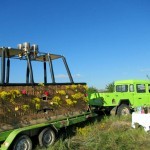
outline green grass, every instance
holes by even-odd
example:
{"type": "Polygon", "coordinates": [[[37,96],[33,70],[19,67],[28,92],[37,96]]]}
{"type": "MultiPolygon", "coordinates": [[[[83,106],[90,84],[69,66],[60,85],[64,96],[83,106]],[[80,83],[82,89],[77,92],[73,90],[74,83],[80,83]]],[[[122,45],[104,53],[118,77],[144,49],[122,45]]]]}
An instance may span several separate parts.
{"type": "MultiPolygon", "coordinates": [[[[60,136],[54,145],[47,149],[48,150],[141,150],[139,149],[148,150],[150,147],[150,134],[146,132],[141,128],[133,129],[131,126],[131,116],[118,117],[116,116],[113,116],[109,117],[104,117],[103,119],[99,117],[98,119],[94,121],[94,122],[81,124],[76,127],[75,126],[71,127],[70,127],[66,130],[62,130],[60,136]]],[[[39,150],[39,148],[36,148],[36,150],[39,150]]],[[[47,150],[45,149],[40,149],[43,150],[47,150]]]]}

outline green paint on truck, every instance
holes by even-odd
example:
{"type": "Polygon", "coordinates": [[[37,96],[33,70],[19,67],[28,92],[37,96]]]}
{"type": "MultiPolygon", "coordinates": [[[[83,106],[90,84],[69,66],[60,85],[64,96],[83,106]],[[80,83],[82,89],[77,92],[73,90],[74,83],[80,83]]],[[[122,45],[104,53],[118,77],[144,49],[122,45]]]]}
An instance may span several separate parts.
{"type": "Polygon", "coordinates": [[[98,108],[100,110],[104,110],[108,111],[115,110],[115,113],[120,114],[126,114],[131,113],[132,110],[137,107],[141,107],[150,106],[150,81],[148,80],[122,80],[114,82],[114,92],[112,93],[93,93],[89,94],[89,105],[91,105],[98,108]]]}

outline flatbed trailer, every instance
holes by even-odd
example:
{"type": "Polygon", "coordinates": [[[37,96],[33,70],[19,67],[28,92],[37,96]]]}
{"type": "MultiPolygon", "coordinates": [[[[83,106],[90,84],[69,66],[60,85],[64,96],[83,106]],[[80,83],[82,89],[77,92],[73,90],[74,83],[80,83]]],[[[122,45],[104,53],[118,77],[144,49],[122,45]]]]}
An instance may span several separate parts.
{"type": "Polygon", "coordinates": [[[39,139],[40,146],[45,146],[47,147],[55,142],[56,135],[61,128],[76,124],[87,120],[90,118],[97,116],[95,113],[90,112],[86,112],[84,113],[79,115],[67,117],[61,119],[50,121],[48,121],[43,123],[27,126],[22,128],[12,129],[14,130],[5,131],[0,133],[0,142],[3,142],[0,148],[0,150],[7,150],[13,147],[10,147],[14,141],[17,136],[17,139],[21,137],[25,137],[20,141],[16,140],[21,143],[13,143],[16,144],[19,146],[27,147],[29,148],[31,147],[31,143],[28,137],[39,135],[39,139]],[[22,145],[22,140],[25,143],[23,144],[22,145]],[[44,136],[40,136],[42,134],[44,134],[44,136]],[[49,135],[47,139],[47,137],[48,133],[49,135]],[[39,132],[40,130],[40,134],[39,132]]]}
{"type": "Polygon", "coordinates": [[[66,127],[81,122],[85,121],[89,118],[97,115],[91,111],[88,105],[87,88],[86,83],[76,83],[74,82],[69,68],[66,60],[64,56],[48,53],[42,53],[38,51],[38,45],[32,45],[31,47],[29,43],[25,43],[23,44],[19,44],[17,48],[4,47],[0,48],[1,68],[0,96],[0,141],[2,144],[0,150],[32,150],[32,137],[36,137],[40,146],[43,147],[48,147],[54,143],[56,136],[58,132],[62,127],[66,127]],[[55,75],[53,61],[61,59],[64,65],[70,82],[65,82],[57,83],[55,75]],[[22,71],[25,70],[25,82],[13,83],[10,81],[10,77],[16,78],[16,72],[13,71],[17,69],[19,76],[16,80],[20,81],[22,76],[22,71]],[[40,83],[34,80],[35,71],[39,78],[40,77],[43,76],[44,81],[40,83]],[[42,72],[39,66],[42,62],[42,72]],[[35,68],[33,63],[38,63],[35,68]],[[21,69],[16,68],[21,65],[21,69]],[[34,70],[39,70],[39,74],[34,70]],[[22,62],[25,62],[23,67],[22,62]],[[50,78],[51,76],[51,82],[49,82],[50,78]],[[49,69],[47,66],[48,63],[49,69]]]}

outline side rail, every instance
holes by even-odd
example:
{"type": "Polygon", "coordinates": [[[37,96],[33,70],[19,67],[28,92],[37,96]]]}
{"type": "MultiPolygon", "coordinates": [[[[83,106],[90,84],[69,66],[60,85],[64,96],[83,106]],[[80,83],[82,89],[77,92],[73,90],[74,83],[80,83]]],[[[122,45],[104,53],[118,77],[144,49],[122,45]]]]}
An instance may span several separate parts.
{"type": "MultiPolygon", "coordinates": [[[[52,122],[48,122],[36,125],[34,125],[22,128],[16,129],[13,130],[8,136],[4,142],[1,146],[0,150],[8,150],[8,149],[14,140],[17,138],[20,133],[23,133],[33,130],[42,128],[43,129],[42,132],[40,132],[37,136],[40,138],[39,141],[40,145],[43,146],[43,145],[46,147],[50,146],[53,143],[49,143],[49,145],[45,145],[43,144],[45,143],[41,143],[40,140],[41,139],[43,139],[43,137],[40,137],[44,135],[43,132],[47,131],[48,129],[52,129],[51,131],[53,139],[51,142],[54,142],[55,136],[56,130],[58,131],[60,128],[65,127],[78,123],[85,121],[90,118],[93,117],[98,116],[94,113],[88,112],[80,115],[69,117],[63,118],[65,119],[56,120],[52,122]],[[55,132],[54,130],[55,128],[55,132]],[[49,128],[50,127],[52,128],[49,128]]],[[[27,136],[22,134],[22,137],[25,136],[23,137],[27,136]]],[[[30,134],[29,137],[30,139],[30,134]]]]}

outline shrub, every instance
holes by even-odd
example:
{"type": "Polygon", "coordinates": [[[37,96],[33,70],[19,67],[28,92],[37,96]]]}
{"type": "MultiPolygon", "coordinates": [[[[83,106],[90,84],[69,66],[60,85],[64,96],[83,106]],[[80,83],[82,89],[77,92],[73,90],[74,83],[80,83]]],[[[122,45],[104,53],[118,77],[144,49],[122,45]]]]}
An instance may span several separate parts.
{"type": "Polygon", "coordinates": [[[149,135],[142,129],[132,129],[131,126],[131,116],[127,116],[119,117],[121,118],[114,116],[116,117],[104,117],[104,119],[101,119],[101,118],[93,123],[91,123],[86,126],[80,126],[76,127],[76,135],[71,137],[70,136],[63,141],[63,139],[58,140],[49,150],[59,149],[64,150],[77,150],[75,149],[82,150],[100,150],[98,149],[105,150],[109,150],[107,149],[114,150],[130,150],[128,149],[136,150],[141,149],[148,150],[150,146],[150,142],[149,135]]]}

